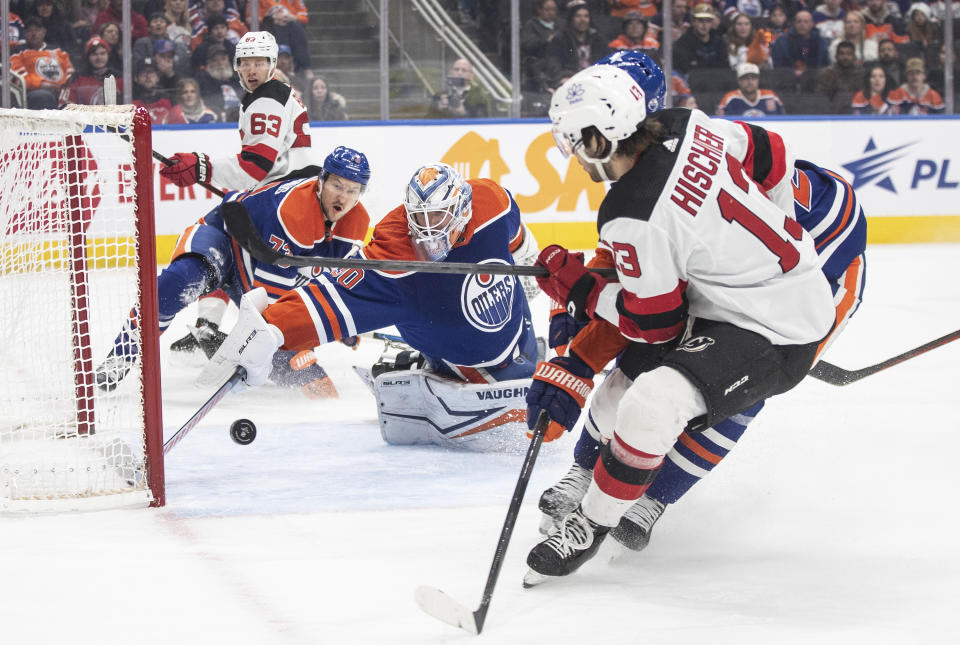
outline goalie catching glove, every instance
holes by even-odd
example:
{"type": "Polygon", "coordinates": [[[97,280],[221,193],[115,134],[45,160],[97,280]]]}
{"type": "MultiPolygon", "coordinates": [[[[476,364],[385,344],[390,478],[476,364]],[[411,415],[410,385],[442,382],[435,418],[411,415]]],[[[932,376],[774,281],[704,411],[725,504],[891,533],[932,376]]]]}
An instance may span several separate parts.
{"type": "Polygon", "coordinates": [[[241,300],[239,318],[231,332],[198,377],[197,385],[203,387],[219,387],[232,375],[238,366],[245,368],[246,374],[244,381],[248,386],[259,386],[267,381],[273,368],[273,356],[283,343],[283,334],[278,328],[266,322],[261,314],[266,308],[269,302],[266,291],[261,287],[244,294],[241,300]]]}
{"type": "Polygon", "coordinates": [[[599,296],[607,281],[590,272],[584,264],[584,253],[572,253],[558,245],[549,245],[540,253],[536,264],[545,268],[550,272],[549,276],[536,278],[542,290],[557,302],[563,303],[568,313],[578,322],[586,322],[593,318],[599,296]]]}
{"type": "MultiPolygon", "coordinates": [[[[551,441],[573,428],[579,418],[587,397],[592,390],[594,370],[575,354],[571,352],[570,356],[554,358],[538,364],[530,387],[526,397],[528,426],[532,429],[541,411],[546,410],[551,420],[544,436],[544,441],[551,441]]],[[[528,436],[532,437],[532,432],[528,432],[528,436]]]]}
{"type": "Polygon", "coordinates": [[[196,183],[203,184],[208,184],[212,176],[212,165],[209,158],[205,153],[177,153],[170,159],[173,163],[160,169],[160,175],[166,178],[179,187],[186,187],[196,183]]]}

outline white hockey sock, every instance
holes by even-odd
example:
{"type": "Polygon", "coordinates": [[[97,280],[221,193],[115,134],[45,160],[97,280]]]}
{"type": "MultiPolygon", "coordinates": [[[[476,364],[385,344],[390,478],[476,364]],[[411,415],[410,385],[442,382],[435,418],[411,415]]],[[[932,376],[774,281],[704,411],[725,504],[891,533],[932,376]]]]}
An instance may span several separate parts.
{"type": "Polygon", "coordinates": [[[598,524],[610,527],[617,526],[623,514],[635,503],[637,499],[621,499],[608,494],[602,491],[595,481],[591,481],[589,488],[581,503],[583,512],[589,519],[598,524]]]}

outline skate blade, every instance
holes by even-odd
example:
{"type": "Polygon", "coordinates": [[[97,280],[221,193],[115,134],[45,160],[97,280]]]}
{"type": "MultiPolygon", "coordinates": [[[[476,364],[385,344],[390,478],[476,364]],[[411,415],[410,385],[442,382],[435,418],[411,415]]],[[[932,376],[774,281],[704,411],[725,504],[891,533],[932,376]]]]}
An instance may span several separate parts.
{"type": "Polygon", "coordinates": [[[553,578],[555,576],[550,576],[538,573],[530,568],[524,576],[522,583],[523,588],[528,589],[539,585],[553,578]]]}

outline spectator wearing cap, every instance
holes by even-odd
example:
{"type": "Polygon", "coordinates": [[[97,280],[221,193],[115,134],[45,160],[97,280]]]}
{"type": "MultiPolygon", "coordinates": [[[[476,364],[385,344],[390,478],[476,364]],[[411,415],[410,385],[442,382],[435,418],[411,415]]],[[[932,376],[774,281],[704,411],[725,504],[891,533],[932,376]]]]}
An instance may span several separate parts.
{"type": "Polygon", "coordinates": [[[814,28],[812,15],[809,11],[801,10],[796,13],[793,19],[793,24],[787,32],[778,37],[771,47],[771,57],[774,67],[785,68],[792,68],[797,76],[801,76],[808,70],[824,68],[829,65],[828,47],[826,41],[820,36],[819,31],[814,28]]]}
{"type": "MultiPolygon", "coordinates": [[[[99,33],[102,25],[112,22],[122,26],[122,8],[123,0],[109,0],[107,7],[101,10],[97,16],[96,20],[92,27],[93,31],[99,33]]],[[[130,11],[131,27],[131,40],[135,40],[148,35],[149,30],[146,18],[134,11],[130,11]]],[[[111,44],[112,51],[111,54],[117,54],[115,44],[111,44]]]]}
{"type": "Polygon", "coordinates": [[[836,61],[819,73],[816,83],[816,92],[826,97],[830,102],[832,113],[839,114],[849,113],[853,97],[863,86],[864,71],[862,65],[856,56],[856,51],[853,43],[842,41],[836,46],[836,61]]]}
{"type": "Polygon", "coordinates": [[[694,7],[692,27],[674,44],[673,57],[674,69],[683,74],[687,74],[693,69],[700,69],[729,68],[729,60],[727,49],[726,39],[713,27],[717,18],[712,6],[701,2],[694,7]]]}
{"type": "Polygon", "coordinates": [[[607,44],[611,50],[655,50],[659,49],[659,43],[648,29],[648,18],[638,11],[631,11],[624,16],[622,24],[622,34],[607,44]]]}
{"type": "Polygon", "coordinates": [[[69,87],[69,103],[85,105],[104,105],[103,82],[105,77],[112,75],[116,78],[118,96],[122,89],[122,76],[120,71],[110,66],[109,62],[110,46],[98,36],[93,36],[84,44],[84,62],[77,77],[71,83],[69,87]]]}
{"type": "Polygon", "coordinates": [[[154,42],[154,60],[158,74],[158,85],[159,91],[174,103],[178,84],[183,77],[177,70],[175,64],[175,47],[173,41],[166,39],[161,39],[154,42]]]}
{"type": "Polygon", "coordinates": [[[173,107],[167,119],[167,124],[212,123],[218,121],[218,115],[211,109],[207,107],[202,99],[198,82],[192,78],[184,78],[179,81],[177,88],[177,103],[173,107]]]}
{"type": "Polygon", "coordinates": [[[941,95],[927,84],[925,67],[923,59],[915,57],[907,60],[906,65],[906,82],[890,92],[888,99],[891,104],[896,107],[899,114],[923,115],[930,114],[944,114],[945,106],[941,95]]]}
{"type": "Polygon", "coordinates": [[[214,45],[223,47],[227,52],[232,62],[237,45],[229,40],[229,28],[223,16],[213,16],[207,19],[207,27],[203,39],[194,50],[191,56],[191,66],[194,74],[205,66],[208,55],[208,49],[214,45]]]}
{"type": "Polygon", "coordinates": [[[586,3],[578,0],[571,0],[567,6],[568,21],[566,27],[547,44],[545,51],[545,74],[547,78],[555,78],[568,71],[573,73],[587,67],[611,51],[605,41],[591,24],[591,13],[586,3]]]}
{"type": "Polygon", "coordinates": [[[167,122],[167,118],[173,106],[170,100],[164,95],[159,86],[159,75],[155,60],[148,58],[140,62],[135,71],[133,87],[133,104],[146,109],[150,115],[152,124],[159,125],[167,122]]]}
{"type": "Polygon", "coordinates": [[[27,92],[27,107],[31,109],[51,109],[63,104],[68,96],[67,87],[74,73],[74,69],[67,53],[61,49],[48,47],[45,41],[46,30],[40,19],[34,16],[25,20],[24,45],[19,52],[10,57],[11,70],[23,76],[27,92]]]}
{"type": "Polygon", "coordinates": [[[160,40],[174,42],[175,66],[179,74],[186,75],[190,73],[190,50],[184,43],[177,43],[168,38],[168,28],[170,24],[169,20],[163,12],[155,12],[150,15],[148,25],[150,34],[137,40],[133,43],[132,51],[134,66],[145,58],[153,57],[156,52],[154,43],[160,40]]]}
{"type": "Polygon", "coordinates": [[[52,0],[36,0],[33,9],[35,15],[43,24],[46,29],[46,41],[48,46],[61,49],[71,54],[78,54],[79,52],[77,40],[72,26],[52,0]]]}
{"type": "Polygon", "coordinates": [[[559,25],[557,20],[558,6],[556,0],[534,0],[535,14],[524,23],[520,31],[520,47],[522,59],[522,69],[524,90],[534,92],[542,90],[544,83],[545,54],[547,45],[559,32],[559,25]]]}
{"type": "Polygon", "coordinates": [[[287,83],[292,87],[302,96],[307,90],[314,75],[312,69],[296,70],[291,48],[287,44],[282,44],[278,46],[278,52],[277,69],[283,72],[287,79],[287,83]]]}
{"type": "Polygon", "coordinates": [[[241,102],[245,92],[240,84],[239,79],[233,67],[233,60],[223,45],[213,44],[207,48],[207,59],[203,68],[196,73],[195,77],[199,84],[202,98],[207,106],[216,111],[221,122],[237,121],[241,102]]]}
{"type": "MultiPolygon", "coordinates": [[[[297,71],[304,70],[311,68],[310,55],[305,28],[309,21],[307,10],[303,0],[258,0],[259,15],[261,20],[261,29],[268,31],[274,35],[278,44],[285,44],[290,46],[297,71]]],[[[246,23],[250,23],[250,13],[254,0],[248,0],[247,5],[246,23]]]]}
{"type": "Polygon", "coordinates": [[[239,17],[236,11],[227,11],[224,0],[204,0],[199,10],[195,4],[191,12],[191,22],[192,30],[191,47],[194,51],[203,41],[211,25],[210,21],[215,20],[218,24],[221,18],[227,29],[226,40],[235,45],[241,36],[248,32],[247,26],[239,17]]]}
{"type": "Polygon", "coordinates": [[[738,88],[725,94],[718,105],[716,112],[718,116],[734,116],[757,117],[772,115],[781,115],[785,113],[781,101],[774,91],[759,88],[759,67],[753,63],[745,62],[736,67],[738,88]]]}

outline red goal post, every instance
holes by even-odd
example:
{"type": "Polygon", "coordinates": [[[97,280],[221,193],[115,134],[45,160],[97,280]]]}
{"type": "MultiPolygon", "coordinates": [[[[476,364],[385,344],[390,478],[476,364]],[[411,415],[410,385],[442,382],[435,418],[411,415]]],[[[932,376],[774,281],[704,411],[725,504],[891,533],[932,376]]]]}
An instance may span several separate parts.
{"type": "Polygon", "coordinates": [[[164,496],[155,242],[150,118],[144,109],[131,106],[71,106],[63,111],[0,110],[0,512],[87,510],[164,504],[164,496]],[[95,369],[108,355],[118,332],[132,316],[138,361],[118,389],[107,393],[96,388],[95,369]]]}

